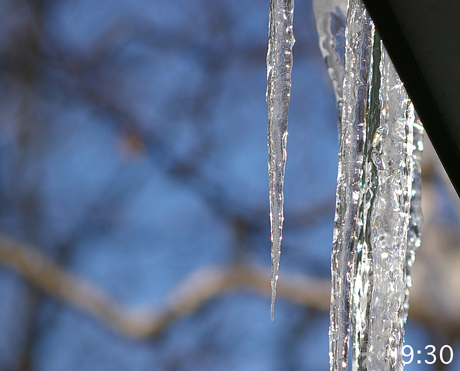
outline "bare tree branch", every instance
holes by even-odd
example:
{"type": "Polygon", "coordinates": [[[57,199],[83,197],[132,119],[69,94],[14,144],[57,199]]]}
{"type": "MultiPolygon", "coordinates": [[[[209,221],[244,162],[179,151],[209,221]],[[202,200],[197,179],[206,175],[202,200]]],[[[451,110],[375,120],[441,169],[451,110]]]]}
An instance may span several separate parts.
{"type": "MultiPolygon", "coordinates": [[[[169,297],[163,308],[157,309],[126,308],[102,290],[62,269],[36,249],[29,247],[0,234],[0,262],[12,268],[42,290],[70,305],[108,324],[125,335],[136,338],[143,338],[157,335],[174,320],[192,313],[209,301],[231,290],[237,289],[250,290],[266,296],[270,295],[270,275],[268,271],[244,265],[200,269],[191,274],[169,297]]],[[[410,319],[437,325],[441,329],[455,337],[460,333],[460,306],[455,302],[445,309],[444,303],[431,300],[432,290],[425,290],[424,286],[416,283],[417,289],[412,291],[410,319]]],[[[323,310],[329,310],[330,294],[330,280],[310,278],[304,275],[290,276],[283,274],[278,283],[278,296],[296,304],[323,310]]],[[[267,308],[267,321],[269,316],[267,308]]]]}
{"type": "MultiPolygon", "coordinates": [[[[153,336],[157,334],[172,321],[195,311],[208,301],[226,292],[236,288],[249,289],[266,295],[270,295],[270,273],[252,267],[244,266],[211,268],[199,270],[191,274],[172,294],[163,308],[159,310],[129,309],[120,304],[104,291],[64,270],[50,260],[36,249],[26,246],[3,235],[0,235],[0,262],[12,268],[31,282],[52,296],[93,316],[107,323],[127,335],[135,337],[144,337],[153,336]]],[[[329,306],[329,282],[300,276],[295,278],[279,280],[279,295],[295,303],[326,310],[329,306]]]]}

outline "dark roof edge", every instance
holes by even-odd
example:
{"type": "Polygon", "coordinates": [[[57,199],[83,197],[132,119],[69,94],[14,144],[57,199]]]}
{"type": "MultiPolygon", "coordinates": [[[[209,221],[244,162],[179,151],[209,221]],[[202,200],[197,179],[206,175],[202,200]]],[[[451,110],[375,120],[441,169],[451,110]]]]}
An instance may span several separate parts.
{"type": "Polygon", "coordinates": [[[420,69],[416,59],[392,9],[387,0],[362,0],[365,5],[386,48],[423,124],[426,131],[458,195],[460,196],[460,143],[456,143],[451,133],[452,130],[443,118],[420,69]]]}

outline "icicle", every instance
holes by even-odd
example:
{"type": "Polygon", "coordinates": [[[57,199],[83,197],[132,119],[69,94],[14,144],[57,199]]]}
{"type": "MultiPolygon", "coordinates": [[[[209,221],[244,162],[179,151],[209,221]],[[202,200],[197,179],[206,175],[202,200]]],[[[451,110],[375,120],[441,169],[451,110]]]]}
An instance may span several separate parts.
{"type": "Polygon", "coordinates": [[[402,350],[411,282],[410,271],[414,258],[414,251],[420,244],[420,168],[423,128],[415,118],[414,109],[386,51],[383,47],[361,0],[350,0],[347,19],[345,73],[343,85],[343,108],[340,144],[336,212],[332,258],[332,283],[331,306],[330,349],[331,370],[344,370],[348,368],[349,339],[351,332],[353,341],[353,370],[403,370],[402,350]]]}
{"type": "Polygon", "coordinates": [[[369,92],[373,29],[370,18],[361,3],[355,0],[350,0],[347,21],[345,61],[346,65],[343,85],[344,89],[342,121],[342,127],[340,138],[336,208],[331,269],[332,277],[331,305],[330,318],[331,323],[329,332],[330,344],[330,357],[331,371],[347,370],[348,363],[352,294],[352,280],[354,276],[354,255],[356,251],[358,223],[358,213],[361,200],[361,184],[362,168],[366,135],[365,124],[369,92]]]}
{"type": "Polygon", "coordinates": [[[372,90],[378,91],[378,96],[371,94],[368,124],[369,139],[363,169],[364,198],[363,209],[363,225],[356,262],[357,272],[355,281],[353,307],[354,311],[354,344],[353,369],[403,370],[402,351],[404,335],[404,324],[403,313],[406,290],[405,270],[412,188],[412,164],[414,109],[387,53],[376,37],[376,45],[374,55],[374,66],[380,66],[379,70],[374,70],[372,90]]]}
{"type": "MultiPolygon", "coordinates": [[[[356,232],[357,238],[356,249],[354,259],[354,268],[352,286],[352,316],[351,314],[353,341],[353,370],[359,369],[357,359],[366,353],[368,322],[369,318],[368,309],[369,296],[373,286],[373,278],[372,274],[373,264],[373,258],[372,243],[368,234],[372,220],[372,206],[375,200],[378,183],[377,171],[384,168],[382,149],[382,136],[386,134],[385,129],[380,128],[380,106],[379,102],[380,74],[379,68],[381,56],[380,41],[373,28],[372,22],[366,26],[373,35],[373,43],[372,50],[366,58],[370,61],[371,72],[369,84],[366,112],[365,130],[367,139],[363,145],[364,153],[360,183],[360,192],[358,206],[358,223],[356,232]]],[[[363,365],[359,364],[362,370],[363,365]]]]}
{"type": "Polygon", "coordinates": [[[270,0],[269,41],[267,57],[267,91],[266,95],[268,119],[269,175],[269,185],[271,236],[272,245],[271,250],[272,267],[271,284],[272,291],[271,300],[271,318],[273,321],[274,306],[281,249],[282,231],[284,217],[283,210],[284,200],[283,189],[286,152],[288,113],[291,86],[292,50],[295,40],[293,34],[293,22],[294,0],[270,0]]]}

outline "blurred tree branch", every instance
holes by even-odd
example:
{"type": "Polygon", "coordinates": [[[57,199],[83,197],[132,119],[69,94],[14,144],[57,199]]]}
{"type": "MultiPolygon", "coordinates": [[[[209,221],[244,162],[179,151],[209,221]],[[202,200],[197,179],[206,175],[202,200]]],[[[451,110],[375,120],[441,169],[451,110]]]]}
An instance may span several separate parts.
{"type": "MultiPolygon", "coordinates": [[[[137,337],[147,337],[156,335],[166,326],[179,317],[192,313],[210,300],[226,292],[236,288],[249,289],[268,296],[270,294],[269,273],[252,267],[241,265],[233,267],[220,267],[201,269],[191,274],[170,296],[163,308],[156,310],[134,309],[125,308],[104,291],[64,270],[34,248],[24,245],[5,236],[0,234],[0,261],[26,278],[32,283],[52,296],[61,300],[65,303],[74,307],[109,324],[126,335],[137,337]]],[[[325,310],[329,308],[329,282],[302,276],[288,278],[279,281],[278,295],[298,304],[325,310]]]]}
{"type": "MultiPolygon", "coordinates": [[[[106,292],[64,270],[36,249],[22,244],[0,234],[0,262],[13,269],[50,295],[108,324],[129,337],[143,338],[157,335],[174,320],[192,313],[209,301],[231,290],[238,289],[247,289],[266,296],[270,296],[269,272],[245,265],[200,269],[194,272],[169,296],[163,308],[155,309],[127,308],[119,303],[106,292]]],[[[447,308],[443,300],[433,300],[433,291],[425,285],[416,284],[417,289],[412,290],[410,318],[429,324],[434,324],[454,338],[460,334],[460,308],[458,295],[450,296],[451,303],[447,308]]],[[[329,280],[312,278],[304,275],[290,276],[283,274],[278,285],[278,296],[299,305],[324,310],[329,310],[330,286],[329,280]]],[[[438,282],[442,285],[446,282],[438,282]]]]}

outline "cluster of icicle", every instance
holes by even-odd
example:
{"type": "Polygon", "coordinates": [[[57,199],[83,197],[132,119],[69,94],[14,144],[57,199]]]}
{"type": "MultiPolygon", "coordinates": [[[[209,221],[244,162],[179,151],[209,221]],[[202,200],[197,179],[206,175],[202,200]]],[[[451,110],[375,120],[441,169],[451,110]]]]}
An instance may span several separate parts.
{"type": "MultiPolygon", "coordinates": [[[[353,370],[403,370],[402,352],[404,329],[409,303],[409,290],[412,284],[410,273],[416,250],[420,246],[421,206],[421,154],[423,150],[423,127],[417,118],[412,104],[361,0],[317,0],[313,0],[320,40],[320,46],[335,87],[339,111],[340,141],[336,209],[332,256],[332,276],[330,346],[331,371],[347,370],[351,338],[353,353],[353,370]]],[[[283,221],[283,189],[286,154],[287,128],[291,83],[293,35],[293,0],[270,0],[269,45],[267,57],[267,91],[271,234],[272,248],[272,289],[271,312],[272,320],[279,266],[283,221]]]]}
{"type": "Polygon", "coordinates": [[[421,155],[423,148],[423,127],[417,118],[412,104],[361,0],[350,0],[348,4],[343,0],[315,0],[314,5],[320,39],[320,47],[335,85],[341,120],[338,177],[332,259],[332,283],[330,324],[330,370],[347,370],[351,337],[353,370],[402,370],[404,366],[402,356],[404,329],[409,303],[409,290],[412,284],[410,272],[415,256],[415,250],[420,245],[421,205],[421,155]],[[344,54],[341,48],[345,40],[346,45],[344,54]]]}
{"type": "Polygon", "coordinates": [[[288,117],[288,110],[290,98],[292,61],[292,49],[295,42],[293,31],[293,22],[294,0],[270,0],[269,29],[269,43],[267,57],[267,90],[266,94],[268,119],[269,175],[269,189],[271,236],[272,245],[271,250],[272,267],[271,282],[272,291],[271,302],[271,320],[273,316],[281,248],[282,232],[284,218],[283,211],[284,198],[283,194],[284,174],[286,158],[286,152],[288,117]]]}

